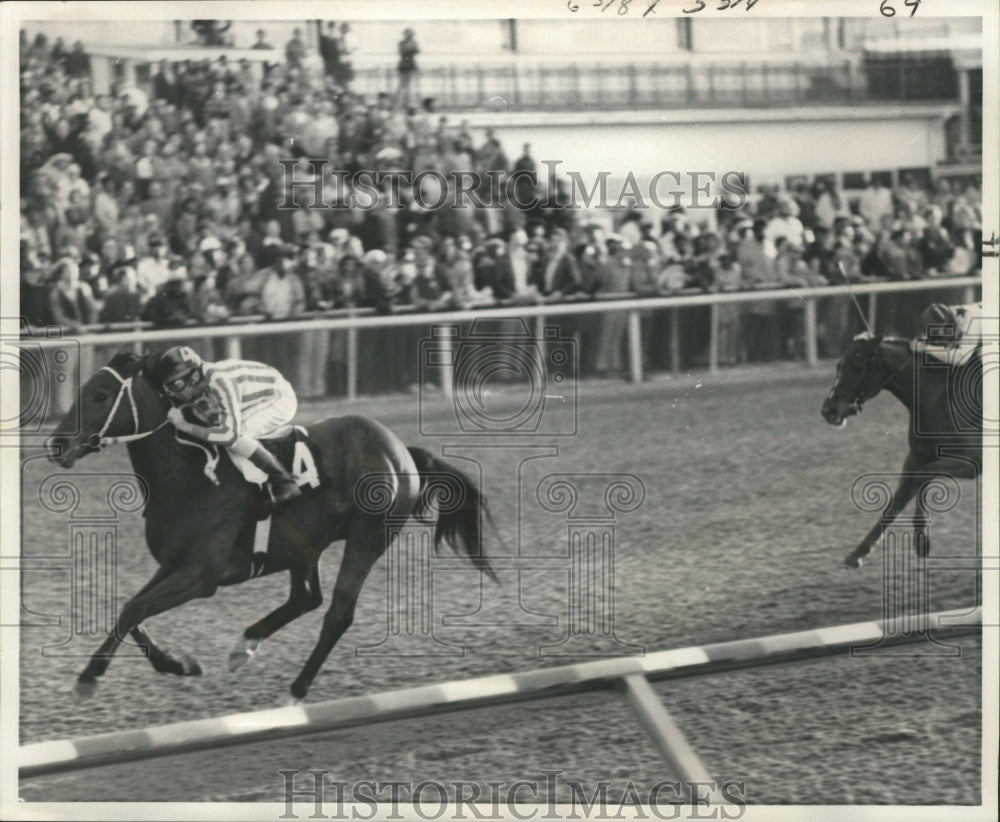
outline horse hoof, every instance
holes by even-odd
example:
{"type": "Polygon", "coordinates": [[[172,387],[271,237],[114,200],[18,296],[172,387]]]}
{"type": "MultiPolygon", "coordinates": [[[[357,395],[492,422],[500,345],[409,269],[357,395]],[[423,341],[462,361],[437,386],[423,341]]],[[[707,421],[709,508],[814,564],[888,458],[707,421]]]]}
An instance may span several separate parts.
{"type": "Polygon", "coordinates": [[[282,701],[282,707],[288,707],[297,706],[303,703],[305,699],[296,697],[288,693],[282,701]]]}
{"type": "Polygon", "coordinates": [[[256,639],[249,639],[243,638],[238,642],[229,656],[229,668],[230,672],[235,672],[253,658],[260,646],[262,640],[256,639]]]}
{"type": "Polygon", "coordinates": [[[863,560],[859,557],[849,556],[844,560],[843,565],[846,567],[854,569],[860,569],[863,565],[863,560]]]}
{"type": "Polygon", "coordinates": [[[191,655],[184,654],[180,657],[181,673],[182,676],[199,676],[203,673],[199,663],[191,655]]]}
{"type": "Polygon", "coordinates": [[[77,679],[73,688],[73,693],[76,698],[80,700],[84,700],[93,697],[97,690],[98,684],[96,679],[77,679]]]}

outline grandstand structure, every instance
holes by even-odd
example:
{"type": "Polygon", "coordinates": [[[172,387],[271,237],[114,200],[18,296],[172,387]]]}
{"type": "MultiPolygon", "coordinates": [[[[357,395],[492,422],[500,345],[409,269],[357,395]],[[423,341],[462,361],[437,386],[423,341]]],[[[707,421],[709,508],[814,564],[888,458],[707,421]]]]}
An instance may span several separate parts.
{"type": "MultiPolygon", "coordinates": [[[[540,149],[565,145],[565,130],[574,129],[574,143],[608,145],[599,126],[602,112],[630,110],[639,142],[669,147],[665,153],[692,168],[718,154],[723,142],[734,162],[757,161],[745,170],[762,182],[779,182],[782,176],[811,173],[842,174],[883,171],[895,183],[901,169],[930,175],[977,174],[982,140],[982,25],[978,18],[833,18],[681,19],[656,20],[567,20],[554,38],[551,20],[351,21],[357,42],[355,90],[371,94],[394,87],[396,80],[396,43],[404,26],[415,26],[421,45],[416,89],[419,97],[433,97],[439,112],[461,112],[474,127],[493,128],[501,139],[533,141],[540,149]],[[757,143],[791,148],[780,152],[783,169],[772,168],[764,156],[741,157],[728,132],[743,125],[759,131],[757,143]],[[908,135],[919,128],[927,137],[912,144],[884,137],[887,119],[908,135]],[[840,128],[855,134],[852,157],[837,152],[840,128]],[[872,167],[858,167],[857,146],[863,144],[872,167]],[[678,151],[696,140],[704,146],[701,152],[678,151]],[[820,122],[818,131],[801,130],[803,122],[820,122]],[[822,168],[812,168],[816,157],[828,157],[822,168]],[[880,161],[877,140],[887,151],[880,161]]],[[[109,35],[106,24],[64,23],[66,40],[80,38],[92,56],[95,91],[104,93],[116,79],[128,86],[148,84],[154,65],[226,57],[232,64],[244,60],[258,73],[265,62],[284,62],[283,46],[296,28],[314,54],[323,21],[229,21],[228,46],[201,46],[186,21],[161,21],[109,35]],[[273,51],[254,51],[254,32],[263,27],[269,33],[273,51]]],[[[58,22],[44,26],[54,37],[63,33],[58,22]]]]}

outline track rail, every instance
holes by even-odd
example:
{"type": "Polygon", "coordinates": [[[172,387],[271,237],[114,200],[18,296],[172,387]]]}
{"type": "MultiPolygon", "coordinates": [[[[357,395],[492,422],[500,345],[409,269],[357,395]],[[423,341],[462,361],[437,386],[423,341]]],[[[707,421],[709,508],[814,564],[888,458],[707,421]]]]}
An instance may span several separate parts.
{"type": "Polygon", "coordinates": [[[684,775],[704,773],[704,769],[679,735],[659,701],[651,699],[647,680],[662,681],[844,655],[857,656],[870,649],[926,643],[947,646],[952,638],[981,633],[982,610],[978,608],[923,614],[650,653],[642,656],[602,660],[391,691],[366,696],[238,714],[73,739],[32,743],[19,748],[20,777],[24,778],[268,740],[305,735],[375,723],[553,697],[594,690],[623,688],[637,717],[667,759],[684,775]]]}

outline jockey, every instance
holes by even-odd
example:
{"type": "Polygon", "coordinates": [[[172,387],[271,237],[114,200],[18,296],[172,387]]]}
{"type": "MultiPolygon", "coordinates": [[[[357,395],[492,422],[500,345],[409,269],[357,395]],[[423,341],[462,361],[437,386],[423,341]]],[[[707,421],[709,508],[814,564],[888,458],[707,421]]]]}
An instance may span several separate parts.
{"type": "Polygon", "coordinates": [[[294,478],[259,441],[289,423],[297,411],[297,400],[293,389],[278,371],[264,364],[241,360],[226,360],[207,364],[188,346],[175,346],[162,353],[151,368],[150,375],[154,384],[159,385],[174,406],[168,411],[168,420],[179,430],[197,439],[225,447],[230,454],[245,458],[268,475],[268,483],[273,502],[282,503],[302,494],[294,478]]]}

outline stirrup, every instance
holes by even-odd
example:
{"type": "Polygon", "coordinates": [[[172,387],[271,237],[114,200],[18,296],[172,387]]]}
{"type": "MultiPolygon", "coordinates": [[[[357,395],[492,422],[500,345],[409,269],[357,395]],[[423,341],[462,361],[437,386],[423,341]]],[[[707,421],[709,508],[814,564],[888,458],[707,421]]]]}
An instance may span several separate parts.
{"type": "Polygon", "coordinates": [[[302,495],[302,491],[293,480],[282,480],[277,482],[269,481],[266,485],[268,496],[272,504],[277,505],[296,498],[302,495]]]}

